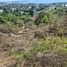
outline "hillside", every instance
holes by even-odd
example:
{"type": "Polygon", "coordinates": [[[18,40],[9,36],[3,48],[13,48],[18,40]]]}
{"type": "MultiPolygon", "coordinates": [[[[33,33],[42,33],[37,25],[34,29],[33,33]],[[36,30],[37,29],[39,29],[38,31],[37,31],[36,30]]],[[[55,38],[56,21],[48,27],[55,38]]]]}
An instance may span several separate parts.
{"type": "Polygon", "coordinates": [[[5,9],[4,6],[0,7],[1,9],[2,7],[3,11],[0,15],[0,67],[67,67],[67,11],[67,7],[63,6],[57,6],[52,9],[52,8],[49,7],[51,6],[45,6],[41,5],[40,8],[37,8],[37,5],[36,7],[32,6],[31,7],[30,9],[27,9],[29,5],[27,4],[28,5],[23,5],[21,6],[17,5],[17,6],[21,8],[18,9],[17,7],[16,10],[12,11],[12,8],[13,6],[15,10],[16,5],[12,5],[5,6],[5,9]],[[22,14],[19,13],[23,10],[20,9],[23,9],[24,13],[22,14]],[[34,10],[37,10],[35,13],[34,10]],[[37,13],[39,14],[36,14],[37,13]]]}

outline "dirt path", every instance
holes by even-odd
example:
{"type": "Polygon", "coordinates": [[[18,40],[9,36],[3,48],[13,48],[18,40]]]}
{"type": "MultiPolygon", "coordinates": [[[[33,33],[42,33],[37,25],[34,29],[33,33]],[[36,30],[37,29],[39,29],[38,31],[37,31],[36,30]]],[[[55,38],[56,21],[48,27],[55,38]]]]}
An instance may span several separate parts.
{"type": "Polygon", "coordinates": [[[1,48],[0,49],[0,67],[16,67],[15,64],[16,64],[15,60],[12,59],[9,55],[10,49],[11,51],[13,47],[14,48],[17,50],[21,50],[19,49],[24,50],[26,50],[32,46],[32,44],[31,46],[32,42],[36,39],[33,38],[34,33],[33,35],[33,31],[32,31],[28,29],[20,31],[19,31],[16,35],[12,33],[10,35],[8,34],[1,33],[0,35],[2,36],[0,38],[3,38],[0,40],[3,40],[1,46],[3,43],[3,47],[1,48]]]}
{"type": "Polygon", "coordinates": [[[8,52],[6,51],[0,51],[0,67],[11,67],[15,66],[16,62],[10,57],[8,56],[8,52]]]}

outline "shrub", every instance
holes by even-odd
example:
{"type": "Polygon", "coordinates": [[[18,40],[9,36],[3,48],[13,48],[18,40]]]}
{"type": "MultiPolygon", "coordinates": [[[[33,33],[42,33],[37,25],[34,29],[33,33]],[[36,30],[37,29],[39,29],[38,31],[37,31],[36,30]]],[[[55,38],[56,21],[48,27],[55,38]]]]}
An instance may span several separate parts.
{"type": "Polygon", "coordinates": [[[38,17],[35,22],[36,25],[38,25],[42,23],[45,24],[49,23],[53,23],[57,22],[60,18],[59,16],[58,18],[58,15],[54,13],[52,12],[54,11],[47,11],[49,12],[44,12],[40,13],[38,17]]]}
{"type": "Polygon", "coordinates": [[[2,24],[6,23],[6,21],[1,15],[0,17],[0,24],[2,24]]]}

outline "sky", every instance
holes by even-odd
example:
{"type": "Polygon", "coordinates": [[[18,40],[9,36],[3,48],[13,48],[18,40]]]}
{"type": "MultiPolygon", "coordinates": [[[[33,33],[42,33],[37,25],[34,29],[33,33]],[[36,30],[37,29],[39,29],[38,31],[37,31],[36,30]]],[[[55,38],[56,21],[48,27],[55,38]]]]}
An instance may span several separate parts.
{"type": "Polygon", "coordinates": [[[67,0],[0,0],[0,2],[11,1],[21,1],[25,2],[28,1],[30,3],[51,3],[62,2],[67,2],[67,0]]]}

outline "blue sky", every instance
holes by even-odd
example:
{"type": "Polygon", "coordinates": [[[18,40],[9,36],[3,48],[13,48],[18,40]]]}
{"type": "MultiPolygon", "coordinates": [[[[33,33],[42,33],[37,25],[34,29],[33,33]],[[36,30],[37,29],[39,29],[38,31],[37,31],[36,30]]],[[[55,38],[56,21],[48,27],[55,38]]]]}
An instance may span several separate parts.
{"type": "Polygon", "coordinates": [[[60,2],[67,2],[67,0],[0,0],[0,2],[7,1],[26,1],[36,3],[40,2],[38,3],[49,3],[60,2]]]}

